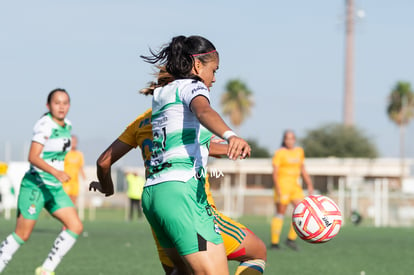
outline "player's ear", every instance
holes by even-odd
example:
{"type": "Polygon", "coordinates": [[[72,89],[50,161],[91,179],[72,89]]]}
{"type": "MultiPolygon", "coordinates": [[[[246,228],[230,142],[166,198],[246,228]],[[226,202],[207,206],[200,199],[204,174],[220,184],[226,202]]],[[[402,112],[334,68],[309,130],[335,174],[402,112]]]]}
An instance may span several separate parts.
{"type": "Polygon", "coordinates": [[[194,63],[194,67],[193,68],[196,74],[198,74],[200,71],[200,69],[202,65],[201,61],[199,59],[195,59],[194,63]]]}

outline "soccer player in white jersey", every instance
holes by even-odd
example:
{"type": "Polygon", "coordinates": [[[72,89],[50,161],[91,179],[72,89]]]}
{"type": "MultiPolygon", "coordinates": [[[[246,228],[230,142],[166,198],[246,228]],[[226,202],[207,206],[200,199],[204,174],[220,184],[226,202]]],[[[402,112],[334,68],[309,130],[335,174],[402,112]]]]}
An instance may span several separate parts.
{"type": "Polygon", "coordinates": [[[72,201],[62,188],[62,182],[67,182],[70,178],[64,171],[64,157],[71,147],[71,123],[66,118],[70,105],[70,99],[68,93],[63,89],[58,88],[51,91],[48,96],[46,105],[49,111],[39,119],[35,125],[28,159],[30,163],[30,168],[23,177],[18,198],[16,229],[0,244],[0,274],[11,259],[14,253],[29,239],[41,211],[44,208],[64,225],[66,229],[60,232],[43,264],[35,270],[35,275],[44,275],[55,274],[54,271],[62,259],[73,246],[83,227],[72,201]]]}
{"type": "Polygon", "coordinates": [[[215,81],[215,74],[219,65],[219,56],[213,44],[205,38],[198,36],[177,36],[157,53],[151,51],[151,56],[141,56],[149,63],[164,66],[169,74],[175,79],[169,84],[154,90],[152,107],[153,147],[149,175],[143,193],[143,210],[160,243],[181,274],[229,274],[223,241],[214,223],[212,211],[206,199],[203,160],[208,155],[211,132],[228,141],[228,150],[227,154],[230,159],[244,158],[250,156],[250,147],[246,141],[236,135],[225,123],[218,113],[211,108],[209,99],[210,95],[210,88],[215,81]],[[208,131],[203,131],[202,124],[208,131]]]}

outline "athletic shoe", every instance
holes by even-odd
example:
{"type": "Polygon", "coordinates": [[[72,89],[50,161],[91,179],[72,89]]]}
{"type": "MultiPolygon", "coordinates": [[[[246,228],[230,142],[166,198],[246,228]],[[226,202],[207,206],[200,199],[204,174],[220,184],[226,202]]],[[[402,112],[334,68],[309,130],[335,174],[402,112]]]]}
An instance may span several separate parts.
{"type": "Polygon", "coordinates": [[[270,246],[270,249],[275,250],[280,250],[280,248],[279,244],[273,244],[273,242],[270,246]]]}
{"type": "Polygon", "coordinates": [[[35,274],[36,275],[55,275],[55,272],[51,271],[49,271],[47,270],[42,267],[38,267],[37,269],[36,267],[35,274]]]}
{"type": "Polygon", "coordinates": [[[298,251],[299,249],[299,248],[294,240],[286,239],[285,244],[290,248],[295,251],[298,251]]]}

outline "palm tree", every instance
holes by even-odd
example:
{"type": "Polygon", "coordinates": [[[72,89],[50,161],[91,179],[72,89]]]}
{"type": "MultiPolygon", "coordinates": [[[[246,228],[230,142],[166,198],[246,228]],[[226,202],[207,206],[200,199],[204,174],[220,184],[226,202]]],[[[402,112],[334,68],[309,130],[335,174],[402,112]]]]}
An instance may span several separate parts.
{"type": "Polygon", "coordinates": [[[401,175],[400,182],[403,178],[404,158],[404,146],[405,128],[406,126],[414,116],[414,94],[412,90],[409,82],[405,82],[399,81],[392,90],[388,100],[387,113],[390,119],[397,124],[400,130],[400,148],[401,170],[401,175]]]}
{"type": "Polygon", "coordinates": [[[228,81],[225,88],[226,90],[222,96],[221,101],[222,111],[224,115],[229,116],[231,124],[238,128],[239,128],[242,123],[251,113],[251,109],[253,105],[252,92],[248,88],[246,84],[239,80],[235,79],[228,81]]]}
{"type": "MultiPolygon", "coordinates": [[[[241,80],[234,79],[229,81],[228,81],[225,88],[226,90],[221,99],[222,111],[224,115],[229,116],[231,124],[236,128],[236,132],[246,117],[250,115],[253,104],[252,93],[248,88],[241,80]]],[[[235,182],[237,187],[236,192],[227,192],[225,199],[224,211],[236,217],[243,213],[244,200],[243,191],[246,185],[246,175],[242,176],[238,162],[236,162],[236,175],[235,182]],[[236,194],[235,202],[232,198],[232,193],[236,194]],[[236,204],[232,207],[232,200],[236,204]]],[[[231,183],[227,181],[224,185],[230,189],[231,183]]]]}

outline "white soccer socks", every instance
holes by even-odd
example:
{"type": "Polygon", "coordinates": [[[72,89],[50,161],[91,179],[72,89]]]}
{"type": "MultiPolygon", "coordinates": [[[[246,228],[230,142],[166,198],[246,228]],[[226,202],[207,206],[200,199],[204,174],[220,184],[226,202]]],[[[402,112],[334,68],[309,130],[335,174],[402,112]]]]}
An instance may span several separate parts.
{"type": "Polygon", "coordinates": [[[8,236],[0,245],[0,273],[2,272],[12,258],[14,254],[24,242],[18,235],[13,232],[13,233],[8,236]]]}
{"type": "Polygon", "coordinates": [[[78,235],[74,233],[69,230],[65,230],[60,233],[56,239],[52,248],[47,258],[44,262],[42,266],[45,269],[50,271],[54,271],[62,259],[73,246],[75,243],[78,237],[78,235]]]}

